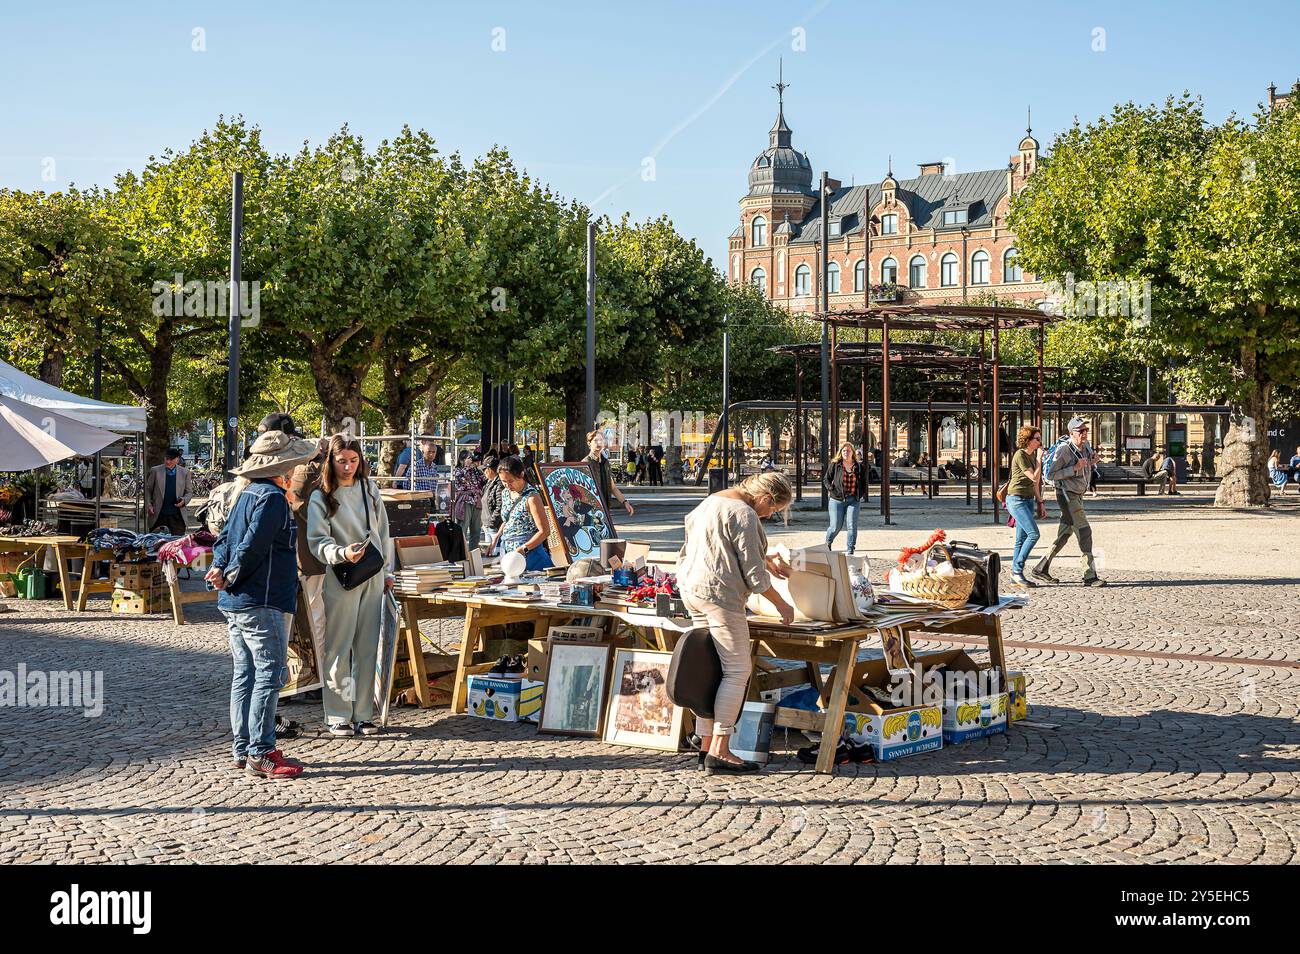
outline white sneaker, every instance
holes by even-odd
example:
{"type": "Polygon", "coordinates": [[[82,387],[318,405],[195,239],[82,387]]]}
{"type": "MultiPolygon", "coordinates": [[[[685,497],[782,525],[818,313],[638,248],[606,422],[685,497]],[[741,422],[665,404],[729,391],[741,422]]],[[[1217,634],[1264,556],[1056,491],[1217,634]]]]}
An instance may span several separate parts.
{"type": "Polygon", "coordinates": [[[1011,576],[1012,582],[1017,585],[1028,588],[1037,588],[1039,585],[1031,581],[1026,578],[1021,574],[1012,573],[1011,576]]]}

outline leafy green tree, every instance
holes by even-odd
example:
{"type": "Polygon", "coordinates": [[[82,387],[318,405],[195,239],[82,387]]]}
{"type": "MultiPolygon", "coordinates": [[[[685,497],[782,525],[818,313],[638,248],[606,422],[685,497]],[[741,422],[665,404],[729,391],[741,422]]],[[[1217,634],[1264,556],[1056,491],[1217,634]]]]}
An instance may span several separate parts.
{"type": "Polygon", "coordinates": [[[1085,300],[1065,303],[1083,317],[1137,358],[1159,365],[1172,360],[1185,387],[1200,389],[1200,398],[1227,399],[1234,411],[1219,468],[1218,506],[1254,506],[1266,503],[1267,431],[1274,389],[1300,373],[1300,278],[1294,268],[1300,240],[1292,226],[1300,206],[1300,112],[1293,103],[1259,115],[1249,124],[1232,117],[1217,127],[1206,123],[1200,102],[1186,95],[1157,106],[1118,105],[1110,116],[1084,126],[1076,125],[1057,138],[1024,191],[1013,201],[1011,227],[1018,233],[1024,267],[1039,275],[1077,282],[1150,282],[1151,316],[1093,307],[1085,300]]]}
{"type": "MultiPolygon", "coordinates": [[[[207,415],[224,419],[224,383],[229,296],[229,249],[233,174],[241,170],[245,177],[244,229],[256,234],[262,220],[261,189],[269,160],[261,144],[260,131],[239,117],[221,119],[183,151],[168,150],[148,162],[141,173],[128,172],[116,177],[114,188],[104,194],[97,210],[100,220],[130,250],[134,284],[132,300],[109,314],[104,333],[104,360],[134,396],[149,408],[145,463],[161,462],[173,428],[207,415]],[[182,391],[204,402],[173,408],[172,389],[179,379],[182,391]],[[208,389],[189,388],[194,379],[207,379],[208,389]],[[185,372],[175,377],[178,358],[185,372]]],[[[240,371],[245,383],[256,382],[258,349],[244,347],[240,371]]],[[[243,272],[245,281],[257,282],[256,262],[243,272]]]]}
{"type": "Polygon", "coordinates": [[[10,356],[29,366],[41,380],[62,387],[68,360],[83,362],[94,347],[94,316],[117,312],[137,298],[132,256],[120,240],[96,215],[98,195],[73,189],[62,193],[24,192],[0,189],[0,315],[10,356]]]}

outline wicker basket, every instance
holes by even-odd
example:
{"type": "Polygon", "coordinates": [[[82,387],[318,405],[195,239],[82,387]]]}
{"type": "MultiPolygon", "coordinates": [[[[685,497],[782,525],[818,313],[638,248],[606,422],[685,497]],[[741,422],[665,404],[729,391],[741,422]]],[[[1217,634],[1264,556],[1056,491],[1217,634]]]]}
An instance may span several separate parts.
{"type": "Polygon", "coordinates": [[[975,582],[976,574],[974,570],[955,568],[951,577],[937,577],[926,566],[931,552],[936,549],[943,551],[945,557],[951,564],[951,553],[940,541],[925,552],[921,571],[899,574],[899,585],[907,595],[951,608],[963,607],[968,601],[975,582]]]}

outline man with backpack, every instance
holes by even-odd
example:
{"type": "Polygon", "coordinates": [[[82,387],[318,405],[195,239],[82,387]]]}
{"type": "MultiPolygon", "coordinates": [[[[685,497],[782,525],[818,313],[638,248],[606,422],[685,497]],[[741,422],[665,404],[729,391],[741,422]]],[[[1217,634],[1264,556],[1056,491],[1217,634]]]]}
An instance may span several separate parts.
{"type": "Polygon", "coordinates": [[[1060,440],[1049,450],[1044,460],[1042,472],[1044,481],[1053,484],[1061,514],[1056,538],[1049,552],[1032,569],[1030,575],[1038,581],[1056,583],[1060,581],[1049,574],[1051,561],[1064,547],[1072,535],[1077,536],[1079,548],[1087,565],[1083,582],[1087,586],[1104,586],[1106,582],[1099,577],[1092,549],[1092,532],[1083,505],[1084,494],[1088,491],[1091,471],[1099,459],[1088,441],[1089,426],[1082,417],[1074,417],[1068,423],[1069,437],[1060,440]]]}

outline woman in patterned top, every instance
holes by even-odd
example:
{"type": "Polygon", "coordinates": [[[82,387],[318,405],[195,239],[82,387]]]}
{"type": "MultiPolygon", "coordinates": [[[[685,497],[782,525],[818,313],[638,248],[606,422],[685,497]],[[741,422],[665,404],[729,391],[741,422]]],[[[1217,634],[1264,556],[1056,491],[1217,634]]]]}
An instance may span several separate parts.
{"type": "Polygon", "coordinates": [[[470,450],[459,453],[457,465],[452,476],[452,492],[450,515],[453,520],[461,524],[465,537],[467,549],[477,549],[482,543],[482,501],[487,478],[473,460],[470,450]]]}
{"type": "Polygon", "coordinates": [[[503,554],[511,549],[526,556],[526,570],[531,571],[542,570],[554,565],[546,546],[550,525],[539,491],[525,480],[522,460],[510,455],[499,462],[498,474],[504,485],[501,515],[503,524],[494,537],[490,551],[494,551],[500,541],[503,554]]]}
{"type": "Polygon", "coordinates": [[[856,544],[860,503],[867,493],[867,478],[865,466],[857,456],[853,445],[847,441],[840,447],[840,453],[828,468],[823,482],[828,491],[829,525],[826,534],[826,543],[829,548],[847,520],[848,527],[847,552],[850,556],[854,554],[856,544]]]}

